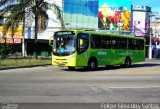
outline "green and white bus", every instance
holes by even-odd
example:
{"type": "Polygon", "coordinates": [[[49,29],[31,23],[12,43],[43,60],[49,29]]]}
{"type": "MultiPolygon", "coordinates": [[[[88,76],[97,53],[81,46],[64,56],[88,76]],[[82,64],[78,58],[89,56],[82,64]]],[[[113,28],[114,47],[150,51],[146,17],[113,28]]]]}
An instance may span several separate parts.
{"type": "Polygon", "coordinates": [[[93,31],[75,30],[71,30],[69,31],[59,31],[55,32],[53,39],[53,44],[52,61],[52,65],[57,66],[65,66],[69,68],[69,69],[73,69],[76,67],[88,67],[89,70],[96,70],[99,66],[106,65],[104,66],[113,65],[123,65],[126,67],[130,67],[132,63],[140,62],[145,61],[145,39],[141,37],[129,36],[122,35],[116,34],[111,34],[103,32],[93,31]]]}

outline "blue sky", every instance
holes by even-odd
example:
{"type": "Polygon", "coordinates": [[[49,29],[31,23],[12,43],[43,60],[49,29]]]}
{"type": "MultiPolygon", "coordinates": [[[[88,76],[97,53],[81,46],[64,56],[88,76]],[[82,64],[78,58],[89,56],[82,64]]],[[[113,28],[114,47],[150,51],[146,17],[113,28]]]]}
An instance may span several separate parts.
{"type": "Polygon", "coordinates": [[[110,7],[118,7],[116,8],[123,6],[128,7],[126,8],[130,10],[131,7],[130,0],[99,0],[99,8],[102,8],[103,5],[106,4],[110,7]]]}
{"type": "Polygon", "coordinates": [[[160,0],[131,0],[131,4],[140,5],[148,6],[152,8],[150,9],[154,12],[159,12],[159,16],[160,14],[160,0]]]}

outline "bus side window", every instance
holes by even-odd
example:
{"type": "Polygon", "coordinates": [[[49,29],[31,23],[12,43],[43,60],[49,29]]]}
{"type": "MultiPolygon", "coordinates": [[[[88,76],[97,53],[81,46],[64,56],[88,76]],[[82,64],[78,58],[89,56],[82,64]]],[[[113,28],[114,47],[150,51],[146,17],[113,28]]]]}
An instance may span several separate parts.
{"type": "Polygon", "coordinates": [[[127,49],[127,39],[125,38],[121,38],[121,48],[123,49],[127,49]]]}
{"type": "Polygon", "coordinates": [[[140,46],[139,48],[140,45],[138,44],[139,40],[137,39],[133,40],[134,42],[133,41],[134,45],[134,49],[136,50],[139,50],[140,46]]]}
{"type": "Polygon", "coordinates": [[[128,43],[129,49],[134,50],[134,46],[133,39],[128,39],[128,43]]]}
{"type": "Polygon", "coordinates": [[[144,40],[138,39],[129,39],[129,49],[134,50],[140,50],[144,49],[144,40]]]}
{"type": "Polygon", "coordinates": [[[105,49],[110,49],[111,47],[111,36],[102,36],[102,48],[105,49]]]}
{"type": "Polygon", "coordinates": [[[112,49],[121,49],[121,41],[120,37],[112,37],[112,49]]]}
{"type": "Polygon", "coordinates": [[[93,35],[92,33],[91,40],[91,48],[96,49],[100,49],[101,47],[102,42],[101,44],[102,41],[101,40],[101,35],[93,35]]]}
{"type": "Polygon", "coordinates": [[[138,47],[139,50],[143,50],[144,48],[144,40],[139,39],[138,41],[137,39],[138,43],[137,41],[138,47]]]}

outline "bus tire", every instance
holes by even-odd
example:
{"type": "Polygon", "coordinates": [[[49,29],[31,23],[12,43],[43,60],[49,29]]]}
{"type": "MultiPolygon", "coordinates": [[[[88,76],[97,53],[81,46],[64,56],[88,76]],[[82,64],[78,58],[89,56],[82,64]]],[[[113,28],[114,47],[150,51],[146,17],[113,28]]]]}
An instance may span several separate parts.
{"type": "Polygon", "coordinates": [[[124,66],[127,68],[131,67],[131,60],[128,56],[125,60],[124,66]]]}
{"type": "Polygon", "coordinates": [[[75,67],[68,66],[68,69],[71,70],[75,70],[75,67]]]}
{"type": "Polygon", "coordinates": [[[92,58],[94,59],[90,59],[88,63],[88,69],[92,71],[97,70],[98,66],[96,59],[92,58]]]}

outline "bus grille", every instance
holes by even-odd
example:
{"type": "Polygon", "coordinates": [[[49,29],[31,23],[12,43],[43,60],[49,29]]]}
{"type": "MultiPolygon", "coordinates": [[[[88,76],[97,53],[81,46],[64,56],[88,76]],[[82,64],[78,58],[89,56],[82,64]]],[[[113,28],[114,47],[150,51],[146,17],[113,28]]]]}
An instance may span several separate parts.
{"type": "Polygon", "coordinates": [[[68,59],[66,59],[54,59],[57,61],[64,61],[68,59]]]}
{"type": "Polygon", "coordinates": [[[68,59],[55,59],[54,62],[55,63],[59,65],[66,65],[68,63],[67,60],[68,59]]]}

